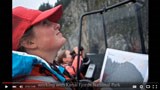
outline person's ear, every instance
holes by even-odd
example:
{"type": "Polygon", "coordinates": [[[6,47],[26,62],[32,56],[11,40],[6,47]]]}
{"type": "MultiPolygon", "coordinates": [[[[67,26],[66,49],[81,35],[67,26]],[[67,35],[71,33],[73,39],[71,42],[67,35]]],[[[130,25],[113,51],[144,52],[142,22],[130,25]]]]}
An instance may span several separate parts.
{"type": "Polygon", "coordinates": [[[37,48],[37,45],[33,42],[35,41],[29,40],[25,40],[20,44],[27,49],[33,49],[37,48]]]}

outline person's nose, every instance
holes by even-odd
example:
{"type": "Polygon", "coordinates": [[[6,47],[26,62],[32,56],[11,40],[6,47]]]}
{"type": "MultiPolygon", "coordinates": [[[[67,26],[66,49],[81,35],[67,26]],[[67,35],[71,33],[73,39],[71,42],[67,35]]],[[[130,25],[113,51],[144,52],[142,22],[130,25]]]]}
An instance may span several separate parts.
{"type": "Polygon", "coordinates": [[[61,28],[60,24],[56,23],[54,29],[56,30],[60,30],[60,26],[61,28]]]}

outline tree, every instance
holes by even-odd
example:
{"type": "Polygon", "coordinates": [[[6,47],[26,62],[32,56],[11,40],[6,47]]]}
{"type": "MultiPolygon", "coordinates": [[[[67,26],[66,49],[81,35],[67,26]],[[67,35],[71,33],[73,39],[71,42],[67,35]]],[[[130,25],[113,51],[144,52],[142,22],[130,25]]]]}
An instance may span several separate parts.
{"type": "Polygon", "coordinates": [[[42,11],[43,11],[53,8],[53,6],[49,4],[49,2],[45,3],[44,3],[39,6],[39,10],[42,11]]]}
{"type": "Polygon", "coordinates": [[[63,4],[63,9],[65,9],[69,4],[71,0],[57,0],[57,3],[56,1],[55,6],[57,6],[61,4],[62,6],[63,4]]]}

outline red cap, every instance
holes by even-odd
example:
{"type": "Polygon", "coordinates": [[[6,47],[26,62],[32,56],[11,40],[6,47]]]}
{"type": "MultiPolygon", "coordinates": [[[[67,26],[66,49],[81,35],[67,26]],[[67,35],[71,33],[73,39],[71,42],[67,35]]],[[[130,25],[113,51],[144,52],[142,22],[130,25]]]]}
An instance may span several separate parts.
{"type": "Polygon", "coordinates": [[[62,14],[62,5],[59,5],[51,9],[47,10],[43,12],[42,12],[38,10],[28,9],[20,6],[13,9],[12,12],[12,50],[16,50],[18,49],[19,41],[23,35],[26,30],[33,25],[34,25],[39,22],[46,19],[50,20],[52,22],[56,22],[61,18],[62,14]]]}

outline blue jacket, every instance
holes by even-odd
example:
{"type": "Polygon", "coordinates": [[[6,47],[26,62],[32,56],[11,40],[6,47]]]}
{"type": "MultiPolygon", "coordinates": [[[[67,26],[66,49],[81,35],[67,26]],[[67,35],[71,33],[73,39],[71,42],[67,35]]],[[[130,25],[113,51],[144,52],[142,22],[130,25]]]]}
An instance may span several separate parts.
{"type": "MultiPolygon", "coordinates": [[[[52,69],[48,63],[43,59],[37,56],[28,54],[24,52],[14,51],[12,51],[12,78],[14,78],[18,76],[27,75],[29,75],[31,72],[33,68],[33,66],[38,64],[41,65],[47,69],[58,78],[61,82],[65,82],[66,80],[63,76],[59,75],[56,71],[52,69]]],[[[57,66],[61,73],[65,72],[63,71],[66,69],[61,66],[57,66]]]]}

